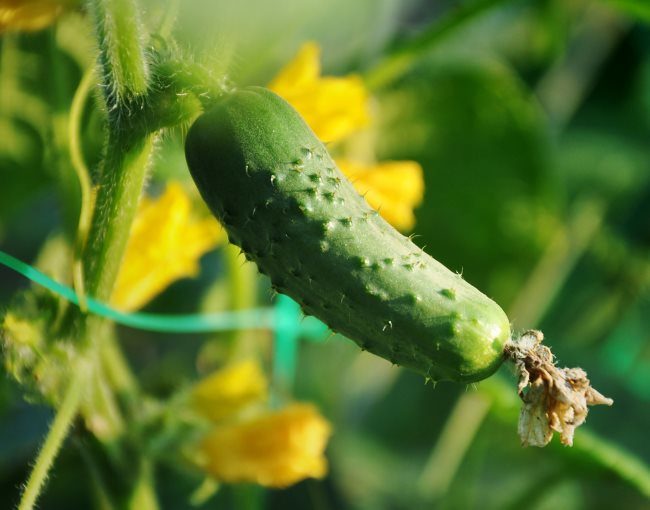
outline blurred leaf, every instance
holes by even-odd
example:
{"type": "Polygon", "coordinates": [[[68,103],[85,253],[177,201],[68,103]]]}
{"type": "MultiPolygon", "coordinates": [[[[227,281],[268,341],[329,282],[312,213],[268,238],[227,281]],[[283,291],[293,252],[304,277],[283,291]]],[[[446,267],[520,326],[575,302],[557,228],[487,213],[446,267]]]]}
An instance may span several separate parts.
{"type": "Polygon", "coordinates": [[[0,139],[3,143],[0,147],[0,171],[2,175],[2,184],[0,188],[0,227],[24,204],[34,198],[35,194],[44,189],[51,184],[51,177],[43,170],[43,145],[40,137],[33,127],[20,121],[7,118],[0,118],[0,139]]]}
{"type": "Polygon", "coordinates": [[[645,58],[640,71],[640,76],[638,82],[638,90],[639,100],[641,108],[640,109],[646,122],[647,129],[650,130],[650,52],[648,52],[645,58]]]}
{"type": "Polygon", "coordinates": [[[625,138],[591,130],[575,130],[565,136],[558,150],[558,167],[565,182],[564,186],[571,195],[596,196],[608,204],[607,227],[596,239],[589,258],[580,264],[555,302],[544,325],[551,338],[566,338],[578,350],[603,340],[626,314],[627,307],[632,306],[647,289],[647,254],[650,243],[648,231],[650,183],[649,162],[646,149],[625,138]]]}
{"type": "Polygon", "coordinates": [[[415,484],[420,466],[400,453],[391,451],[382,443],[374,440],[361,433],[335,435],[331,444],[332,471],[335,482],[345,496],[346,500],[355,502],[353,509],[377,510],[410,507],[409,503],[415,500],[415,484]]]}
{"type": "Polygon", "coordinates": [[[649,164],[647,149],[639,146],[625,138],[593,130],[583,129],[573,131],[564,136],[559,147],[558,158],[559,171],[570,193],[579,194],[597,195],[609,201],[623,199],[622,206],[630,205],[630,197],[642,191],[650,181],[649,164]]]}
{"type": "Polygon", "coordinates": [[[645,22],[650,22],[650,4],[644,0],[604,0],[606,3],[611,5],[625,13],[628,14],[645,22]]]}
{"type": "Polygon", "coordinates": [[[416,159],[425,169],[425,201],[417,212],[416,241],[449,267],[463,272],[467,279],[504,303],[512,299],[556,225],[559,201],[549,169],[550,144],[545,129],[543,116],[530,94],[509,68],[495,62],[456,61],[448,64],[436,63],[415,71],[381,97],[381,133],[378,145],[381,159],[416,159]]]}

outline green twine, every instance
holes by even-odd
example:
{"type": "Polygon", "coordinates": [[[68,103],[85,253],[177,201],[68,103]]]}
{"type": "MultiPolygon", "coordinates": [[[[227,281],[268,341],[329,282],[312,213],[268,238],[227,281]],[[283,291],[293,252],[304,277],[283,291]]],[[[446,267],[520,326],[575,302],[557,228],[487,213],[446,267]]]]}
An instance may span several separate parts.
{"type": "Polygon", "coordinates": [[[275,307],[278,317],[284,318],[277,323],[274,333],[274,347],[273,370],[274,381],[276,388],[282,388],[286,390],[292,387],[295,378],[295,374],[298,340],[301,332],[300,311],[299,305],[293,300],[285,295],[278,294],[275,307]]]}
{"type": "MultiPolygon", "coordinates": [[[[104,303],[88,297],[87,301],[88,311],[111,320],[119,324],[138,329],[169,333],[200,333],[244,329],[267,329],[276,331],[276,342],[282,346],[293,343],[298,336],[315,341],[323,340],[327,327],[320,321],[312,317],[302,318],[298,306],[287,306],[287,302],[292,300],[285,296],[279,296],[275,307],[256,308],[238,311],[230,311],[205,314],[191,314],[173,315],[136,312],[130,313],[119,311],[104,303]],[[289,336],[294,339],[288,341],[289,336]]],[[[73,289],[54,280],[33,267],[0,250],[0,263],[74,304],[79,306],[79,298],[73,289]]],[[[276,355],[277,363],[289,370],[293,370],[295,353],[286,348],[280,348],[276,355]]]]}

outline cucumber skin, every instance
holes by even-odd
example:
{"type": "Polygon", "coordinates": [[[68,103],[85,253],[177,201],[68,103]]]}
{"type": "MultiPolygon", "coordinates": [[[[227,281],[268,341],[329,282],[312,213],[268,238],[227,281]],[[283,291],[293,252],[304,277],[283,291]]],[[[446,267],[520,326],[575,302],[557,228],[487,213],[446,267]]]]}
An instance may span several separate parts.
{"type": "Polygon", "coordinates": [[[501,365],[505,342],[511,337],[508,317],[497,304],[427,254],[391,226],[370,208],[332,161],[326,149],[296,111],[282,98],[262,87],[251,87],[230,93],[195,121],[186,138],[185,149],[188,166],[203,198],[227,230],[230,241],[240,247],[248,260],[254,261],[262,273],[270,277],[274,289],[295,299],[306,313],[318,317],[332,329],[352,339],[362,348],[390,361],[417,371],[435,381],[473,382],[486,378],[501,365]]]}

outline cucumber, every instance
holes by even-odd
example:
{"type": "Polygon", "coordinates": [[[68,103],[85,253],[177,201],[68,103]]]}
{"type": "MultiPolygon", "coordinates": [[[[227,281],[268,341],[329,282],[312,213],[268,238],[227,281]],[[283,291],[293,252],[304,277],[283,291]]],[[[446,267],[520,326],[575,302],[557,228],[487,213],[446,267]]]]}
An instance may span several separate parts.
{"type": "Polygon", "coordinates": [[[186,161],[202,197],[227,230],[230,241],[241,248],[247,259],[256,263],[260,272],[269,276],[274,289],[297,300],[305,314],[315,315],[333,330],[353,339],[360,347],[394,363],[418,371],[429,379],[473,382],[490,376],[504,360],[503,347],[510,337],[509,319],[497,304],[427,254],[380,217],[355,190],[334,163],[326,149],[296,111],[286,101],[265,88],[250,87],[227,94],[192,124],[185,141],[186,161]]]}

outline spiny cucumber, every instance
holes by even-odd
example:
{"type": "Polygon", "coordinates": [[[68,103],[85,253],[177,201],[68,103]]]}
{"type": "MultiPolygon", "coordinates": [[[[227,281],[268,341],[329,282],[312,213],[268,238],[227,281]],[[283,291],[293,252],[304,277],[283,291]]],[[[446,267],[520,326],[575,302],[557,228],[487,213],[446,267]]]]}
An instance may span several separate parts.
{"type": "Polygon", "coordinates": [[[306,313],[318,317],[331,328],[355,341],[359,346],[394,363],[413,369],[434,380],[476,381],[491,375],[502,363],[504,346],[510,337],[510,325],[507,316],[497,304],[434,259],[396,230],[371,209],[337,167],[322,144],[296,111],[280,97],[264,88],[252,87],[235,91],[221,98],[213,108],[199,117],[189,131],[185,144],[187,164],[203,198],[227,230],[230,241],[240,247],[248,260],[254,261],[262,273],[270,277],[274,289],[295,299],[306,313]]]}

